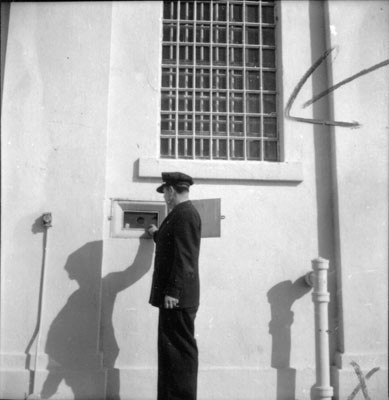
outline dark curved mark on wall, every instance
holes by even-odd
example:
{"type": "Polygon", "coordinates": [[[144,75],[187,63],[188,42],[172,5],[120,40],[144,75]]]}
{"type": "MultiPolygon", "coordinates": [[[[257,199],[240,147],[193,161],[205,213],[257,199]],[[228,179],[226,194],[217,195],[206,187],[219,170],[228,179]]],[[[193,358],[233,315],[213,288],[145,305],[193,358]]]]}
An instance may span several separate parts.
{"type": "Polygon", "coordinates": [[[365,69],[350,77],[342,81],[337,84],[313,97],[312,99],[308,101],[303,104],[303,108],[305,108],[325,96],[334,91],[340,87],[362,76],[374,71],[387,65],[389,65],[389,59],[388,59],[369,68],[365,69]]]}
{"type": "Polygon", "coordinates": [[[376,367],[371,370],[364,377],[364,375],[361,370],[359,365],[354,361],[353,360],[350,364],[354,367],[354,369],[359,381],[359,383],[348,398],[347,400],[353,400],[360,390],[361,390],[365,400],[371,400],[370,396],[369,396],[366,383],[369,378],[381,368],[377,367],[376,367]]]}
{"type": "MultiPolygon", "coordinates": [[[[358,128],[362,125],[355,121],[349,122],[305,118],[292,116],[290,113],[292,107],[298,94],[308,79],[313,73],[322,63],[335,48],[330,49],[325,51],[321,57],[309,68],[297,84],[290,97],[285,108],[285,115],[288,119],[300,122],[322,125],[347,127],[352,128],[358,128]]],[[[367,69],[365,69],[329,88],[315,96],[310,100],[304,103],[303,108],[313,104],[313,103],[344,85],[362,76],[374,71],[387,65],[389,65],[389,60],[386,60],[367,69]]]]}

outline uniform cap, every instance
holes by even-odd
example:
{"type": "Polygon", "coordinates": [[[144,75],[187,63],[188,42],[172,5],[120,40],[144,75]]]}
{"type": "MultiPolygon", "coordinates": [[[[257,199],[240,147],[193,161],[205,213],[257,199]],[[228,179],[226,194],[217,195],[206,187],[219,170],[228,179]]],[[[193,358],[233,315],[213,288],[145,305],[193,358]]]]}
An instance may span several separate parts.
{"type": "Polygon", "coordinates": [[[163,193],[164,189],[164,187],[169,186],[177,186],[190,188],[188,187],[194,184],[193,179],[189,175],[179,172],[163,172],[162,175],[162,181],[165,182],[156,189],[158,193],[163,193]]]}

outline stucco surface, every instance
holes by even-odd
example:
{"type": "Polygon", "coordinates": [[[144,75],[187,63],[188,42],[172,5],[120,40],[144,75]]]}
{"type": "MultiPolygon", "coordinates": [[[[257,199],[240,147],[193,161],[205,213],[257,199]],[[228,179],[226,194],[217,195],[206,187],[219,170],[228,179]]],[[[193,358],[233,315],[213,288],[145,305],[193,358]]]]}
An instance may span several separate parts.
{"type": "Polygon", "coordinates": [[[387,387],[382,356],[386,354],[387,282],[387,176],[388,99],[387,66],[340,89],[308,109],[300,106],[315,93],[387,57],[388,5],[384,2],[330,2],[280,1],[281,47],[278,63],[282,80],[280,111],[304,73],[329,45],[337,47],[337,55],[326,67],[324,63],[302,88],[292,113],[301,117],[360,121],[360,129],[311,125],[281,117],[284,162],[272,166],[246,163],[221,175],[225,165],[205,176],[208,166],[196,171],[196,164],[173,160],[169,165],[158,159],[162,6],[160,2],[39,3],[12,3],[10,15],[2,108],[2,223],[1,354],[2,394],[15,399],[31,392],[29,369],[36,369],[34,393],[44,390],[59,399],[112,396],[120,394],[122,400],[153,399],[156,392],[157,311],[148,304],[154,249],[152,240],[114,238],[110,236],[111,200],[116,198],[143,201],[163,201],[156,191],[159,170],[167,166],[196,176],[191,192],[192,199],[221,198],[221,237],[202,239],[200,260],[201,303],[196,322],[196,335],[200,351],[199,399],[280,399],[308,399],[315,380],[314,312],[310,289],[302,278],[311,268],[311,259],[321,256],[330,260],[330,356],[336,395],[348,396],[357,383],[349,361],[358,361],[365,372],[374,367],[382,368],[369,382],[371,397],[380,400],[387,387]],[[45,211],[53,214],[53,225],[45,234],[40,218],[45,211]],[[57,372],[58,363],[66,368],[67,376],[57,372]]]}

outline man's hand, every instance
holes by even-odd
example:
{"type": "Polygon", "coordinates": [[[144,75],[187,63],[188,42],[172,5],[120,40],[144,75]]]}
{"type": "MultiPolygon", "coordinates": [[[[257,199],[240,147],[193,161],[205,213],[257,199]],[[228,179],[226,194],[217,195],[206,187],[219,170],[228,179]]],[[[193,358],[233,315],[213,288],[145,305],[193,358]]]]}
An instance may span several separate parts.
{"type": "Polygon", "coordinates": [[[167,295],[165,295],[164,302],[164,307],[167,309],[172,309],[178,306],[178,304],[179,300],[175,298],[171,297],[167,295]]]}
{"type": "Polygon", "coordinates": [[[146,232],[152,237],[155,232],[158,231],[158,227],[157,229],[156,225],[152,224],[153,225],[149,225],[146,229],[146,232]]]}

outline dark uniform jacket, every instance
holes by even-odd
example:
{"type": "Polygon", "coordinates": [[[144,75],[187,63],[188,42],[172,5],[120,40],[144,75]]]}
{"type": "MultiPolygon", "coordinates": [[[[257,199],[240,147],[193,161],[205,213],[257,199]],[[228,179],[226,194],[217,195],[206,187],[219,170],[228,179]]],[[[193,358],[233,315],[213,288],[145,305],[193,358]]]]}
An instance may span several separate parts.
{"type": "Polygon", "coordinates": [[[150,300],[150,304],[157,307],[164,307],[164,296],[167,295],[179,299],[178,308],[187,308],[198,307],[199,303],[199,269],[198,264],[201,234],[201,220],[198,212],[190,200],[177,204],[164,220],[159,229],[154,235],[154,240],[156,243],[156,248],[154,270],[150,300]]]}

